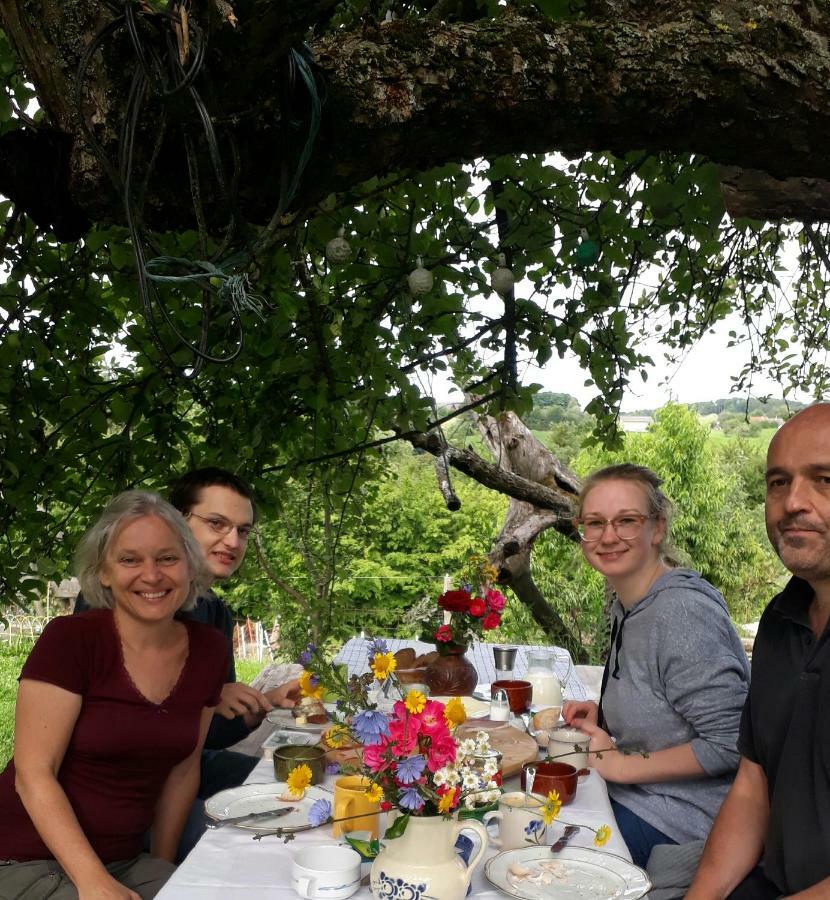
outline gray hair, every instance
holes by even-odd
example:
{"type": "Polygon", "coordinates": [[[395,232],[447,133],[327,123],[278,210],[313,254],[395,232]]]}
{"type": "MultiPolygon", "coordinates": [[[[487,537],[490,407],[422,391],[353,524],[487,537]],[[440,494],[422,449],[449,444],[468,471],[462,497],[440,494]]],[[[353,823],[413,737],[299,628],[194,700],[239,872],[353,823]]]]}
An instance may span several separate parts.
{"type": "Polygon", "coordinates": [[[100,576],[110,545],[120,530],[130,522],[149,516],[160,519],[168,525],[180,540],[190,574],[190,590],[180,609],[189,610],[193,608],[197,598],[211,582],[211,575],[206,563],[203,552],[182,514],[156,493],[133,490],[119,493],[108,503],[98,520],[90,527],[81,540],[75,553],[75,569],[85,601],[90,608],[113,608],[113,596],[110,589],[101,583],[100,576]]]}

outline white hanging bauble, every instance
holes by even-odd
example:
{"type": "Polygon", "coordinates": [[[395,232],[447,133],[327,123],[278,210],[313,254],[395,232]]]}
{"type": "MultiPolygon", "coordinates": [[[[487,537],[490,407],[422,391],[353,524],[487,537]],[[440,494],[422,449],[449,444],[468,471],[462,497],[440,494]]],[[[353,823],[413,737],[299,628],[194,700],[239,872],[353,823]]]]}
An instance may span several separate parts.
{"type": "Polygon", "coordinates": [[[424,268],[421,256],[418,256],[416,268],[408,274],[408,283],[410,292],[415,296],[419,296],[427,293],[433,289],[434,279],[432,272],[424,268]]]}
{"type": "Polygon", "coordinates": [[[348,262],[351,258],[351,248],[344,236],[345,229],[341,226],[336,237],[332,238],[326,245],[326,259],[333,265],[340,265],[348,262]]]}
{"type": "Polygon", "coordinates": [[[499,267],[491,274],[491,285],[494,291],[502,297],[507,296],[513,288],[515,283],[515,278],[513,273],[506,265],[506,259],[505,254],[499,254],[499,267]]]}

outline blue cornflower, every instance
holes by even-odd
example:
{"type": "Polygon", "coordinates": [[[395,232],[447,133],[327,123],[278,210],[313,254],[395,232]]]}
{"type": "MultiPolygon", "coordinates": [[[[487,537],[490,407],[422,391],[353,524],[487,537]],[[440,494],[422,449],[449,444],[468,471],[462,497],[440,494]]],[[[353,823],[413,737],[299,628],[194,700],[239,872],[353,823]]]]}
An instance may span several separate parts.
{"type": "Polygon", "coordinates": [[[423,770],[425,763],[425,759],[423,755],[417,754],[400,761],[397,766],[396,775],[399,782],[403,784],[411,784],[419,778],[423,770]]]}
{"type": "Polygon", "coordinates": [[[330,775],[338,774],[340,771],[340,767],[338,763],[328,763],[325,768],[325,774],[330,775]]]}
{"type": "Polygon", "coordinates": [[[376,638],[371,640],[367,641],[369,661],[371,661],[376,653],[388,653],[388,646],[386,641],[380,638],[376,638]]]}
{"type": "Polygon", "coordinates": [[[424,805],[424,801],[416,787],[407,787],[401,793],[399,797],[399,804],[401,808],[416,811],[420,810],[424,805]]]}
{"type": "Polygon", "coordinates": [[[332,805],[327,799],[321,798],[314,802],[309,810],[308,818],[309,824],[315,827],[322,825],[329,821],[332,811],[332,805]]]}
{"type": "Polygon", "coordinates": [[[389,734],[389,723],[386,715],[378,710],[366,709],[357,714],[352,721],[352,728],[359,740],[364,746],[378,744],[383,736],[389,734]]]}
{"type": "Polygon", "coordinates": [[[538,831],[542,830],[544,826],[543,820],[531,820],[524,830],[526,834],[532,836],[538,831]]]}
{"type": "Polygon", "coordinates": [[[320,680],[318,675],[311,674],[309,680],[310,685],[312,688],[316,688],[320,680]]]}
{"type": "Polygon", "coordinates": [[[307,668],[311,663],[313,654],[317,649],[315,643],[309,643],[304,651],[301,652],[299,659],[300,664],[307,668]]]}

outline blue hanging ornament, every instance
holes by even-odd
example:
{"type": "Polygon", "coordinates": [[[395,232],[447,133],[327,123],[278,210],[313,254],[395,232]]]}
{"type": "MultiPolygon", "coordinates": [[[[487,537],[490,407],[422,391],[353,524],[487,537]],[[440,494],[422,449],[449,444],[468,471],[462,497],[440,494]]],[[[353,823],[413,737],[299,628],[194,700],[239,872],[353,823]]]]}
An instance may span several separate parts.
{"type": "Polygon", "coordinates": [[[589,237],[587,229],[583,227],[580,230],[580,242],[575,251],[576,261],[579,266],[589,266],[593,264],[598,260],[600,253],[600,248],[598,243],[594,241],[589,237]]]}

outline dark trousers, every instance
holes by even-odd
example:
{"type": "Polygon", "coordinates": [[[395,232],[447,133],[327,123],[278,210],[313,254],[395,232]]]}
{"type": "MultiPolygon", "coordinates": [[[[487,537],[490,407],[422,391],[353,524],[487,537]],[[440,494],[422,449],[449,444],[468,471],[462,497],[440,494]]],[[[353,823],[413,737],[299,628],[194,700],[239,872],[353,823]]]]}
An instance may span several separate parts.
{"type": "Polygon", "coordinates": [[[676,842],[658,829],[654,827],[623,805],[612,799],[611,804],[620,832],[631,854],[634,863],[642,868],[646,867],[649,857],[654,846],[661,844],[676,844],[676,842]]]}
{"type": "Polygon", "coordinates": [[[191,851],[206,829],[206,817],[204,811],[204,800],[223,790],[241,785],[258,763],[258,758],[230,750],[206,750],[202,753],[199,791],[184,827],[177,852],[176,863],[179,864],[191,851]]]}
{"type": "Polygon", "coordinates": [[[780,890],[770,881],[766,878],[760,865],[748,875],[729,896],[728,900],[774,900],[782,896],[780,890]]]}

